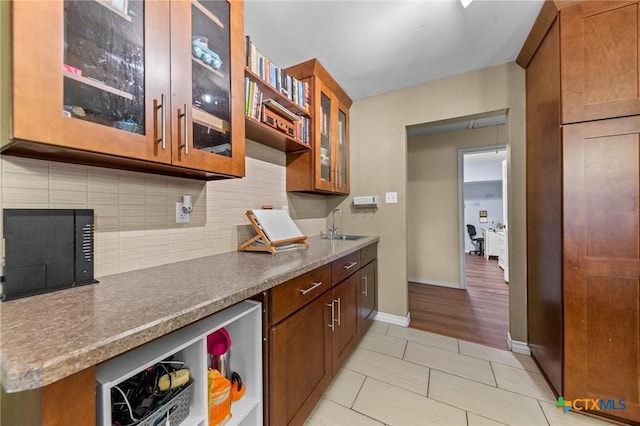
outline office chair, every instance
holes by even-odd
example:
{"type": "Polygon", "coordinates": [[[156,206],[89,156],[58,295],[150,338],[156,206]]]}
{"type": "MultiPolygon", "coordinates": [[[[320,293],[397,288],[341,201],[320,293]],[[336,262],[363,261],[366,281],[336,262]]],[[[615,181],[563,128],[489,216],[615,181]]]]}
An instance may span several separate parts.
{"type": "Polygon", "coordinates": [[[472,242],[475,248],[475,250],[469,252],[470,254],[473,253],[483,256],[484,254],[484,237],[476,237],[477,234],[475,226],[470,224],[466,224],[467,231],[472,242]]]}

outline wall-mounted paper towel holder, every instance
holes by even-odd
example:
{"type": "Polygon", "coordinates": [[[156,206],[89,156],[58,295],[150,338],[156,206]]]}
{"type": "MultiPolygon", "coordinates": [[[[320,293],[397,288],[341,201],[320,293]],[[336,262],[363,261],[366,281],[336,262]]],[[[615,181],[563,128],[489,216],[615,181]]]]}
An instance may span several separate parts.
{"type": "Polygon", "coordinates": [[[377,208],[378,204],[378,198],[377,194],[372,196],[358,196],[353,198],[353,206],[356,208],[377,208]]]}

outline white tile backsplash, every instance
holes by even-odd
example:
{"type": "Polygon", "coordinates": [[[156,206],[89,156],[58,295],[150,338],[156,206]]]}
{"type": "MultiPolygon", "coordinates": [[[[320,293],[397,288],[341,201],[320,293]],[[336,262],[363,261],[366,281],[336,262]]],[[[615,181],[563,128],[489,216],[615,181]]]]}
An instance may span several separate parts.
{"type": "MultiPolygon", "coordinates": [[[[250,224],[245,215],[246,210],[270,205],[278,209],[289,204],[286,188],[286,168],[285,153],[247,140],[246,178],[205,182],[197,180],[6,156],[0,156],[0,208],[94,208],[96,230],[96,277],[236,250],[238,243],[238,227],[250,224]],[[192,195],[193,208],[189,224],[175,224],[175,202],[181,202],[184,194],[192,195]]],[[[302,232],[308,235],[317,235],[325,226],[324,198],[311,196],[312,204],[302,219],[297,221],[302,232]],[[317,215],[307,214],[316,209],[317,215]]]]}

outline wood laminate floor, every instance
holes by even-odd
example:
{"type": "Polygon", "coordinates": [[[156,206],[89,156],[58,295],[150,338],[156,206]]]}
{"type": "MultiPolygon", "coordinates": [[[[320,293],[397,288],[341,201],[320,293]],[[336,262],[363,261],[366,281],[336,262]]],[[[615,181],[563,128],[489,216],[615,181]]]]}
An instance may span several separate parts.
{"type": "Polygon", "coordinates": [[[497,266],[497,259],[487,260],[480,256],[465,254],[467,290],[455,289],[409,282],[409,308],[411,315],[410,327],[477,343],[501,349],[508,349],[507,341],[508,325],[508,285],[504,280],[503,271],[497,266]]]}

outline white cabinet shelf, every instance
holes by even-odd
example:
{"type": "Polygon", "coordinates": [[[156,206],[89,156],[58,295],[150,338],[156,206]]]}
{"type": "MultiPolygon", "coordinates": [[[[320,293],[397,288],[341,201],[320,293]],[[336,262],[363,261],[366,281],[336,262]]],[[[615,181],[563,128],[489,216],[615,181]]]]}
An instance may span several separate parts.
{"type": "Polygon", "coordinates": [[[189,369],[193,384],[191,394],[189,416],[180,425],[187,426],[208,424],[207,389],[207,370],[209,366],[209,359],[206,349],[206,339],[209,334],[223,327],[228,331],[232,342],[230,350],[229,363],[230,370],[238,372],[246,388],[245,395],[231,406],[232,417],[226,425],[262,424],[262,346],[261,303],[252,301],[244,301],[144,345],[100,365],[96,368],[97,425],[111,425],[111,389],[141,371],[172,355],[177,359],[184,362],[189,369]]]}

